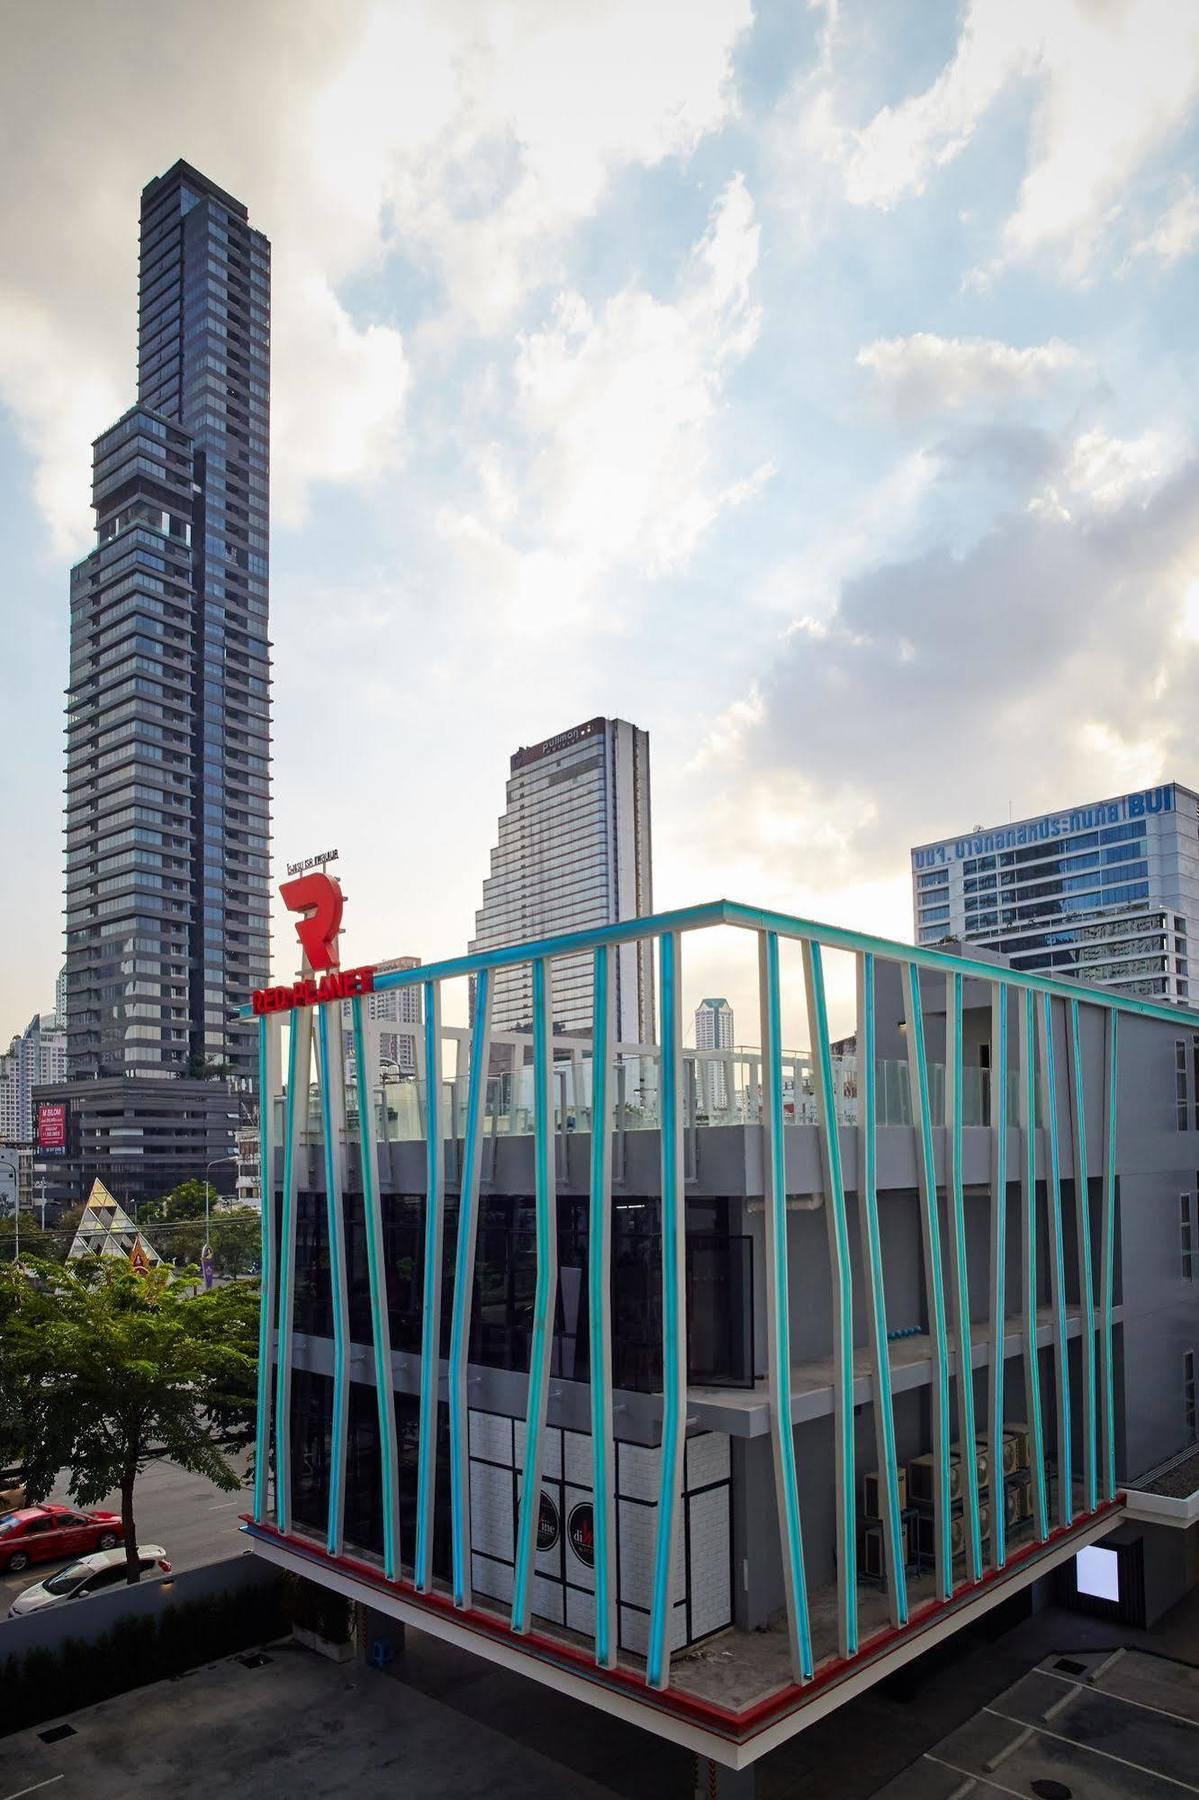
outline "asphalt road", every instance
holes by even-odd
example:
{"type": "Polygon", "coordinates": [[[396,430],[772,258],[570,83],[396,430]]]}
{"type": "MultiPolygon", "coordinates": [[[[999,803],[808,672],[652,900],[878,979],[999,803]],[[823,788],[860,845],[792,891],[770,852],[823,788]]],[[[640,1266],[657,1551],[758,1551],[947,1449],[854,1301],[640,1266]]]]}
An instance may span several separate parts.
{"type": "MultiPolygon", "coordinates": [[[[240,1514],[248,1510],[251,1495],[247,1489],[225,1494],[201,1476],[193,1475],[168,1462],[153,1464],[139,1477],[134,1499],[139,1542],[162,1544],[176,1570],[188,1569],[236,1552],[243,1546],[237,1537],[240,1514]]],[[[19,1574],[0,1574],[0,1636],[8,1607],[17,1594],[64,1565],[67,1559],[37,1564],[19,1574]]],[[[50,1495],[53,1500],[69,1502],[65,1472],[50,1495]]],[[[114,1493],[99,1504],[106,1508],[120,1512],[119,1494],[114,1493]]]]}

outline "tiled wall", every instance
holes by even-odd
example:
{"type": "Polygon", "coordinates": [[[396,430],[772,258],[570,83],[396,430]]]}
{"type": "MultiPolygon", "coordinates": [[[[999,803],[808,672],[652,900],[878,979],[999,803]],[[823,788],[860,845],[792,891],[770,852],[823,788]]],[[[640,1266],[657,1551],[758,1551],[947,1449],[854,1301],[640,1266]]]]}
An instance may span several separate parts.
{"type": "MultiPolygon", "coordinates": [[[[672,1588],[671,1648],[679,1648],[732,1623],[730,1450],[726,1435],[705,1433],[687,1440],[683,1524],[676,1546],[672,1588]]],[[[586,1434],[548,1427],[543,1458],[541,1521],[532,1604],[536,1616],[590,1636],[594,1631],[594,1571],[586,1553],[591,1514],[591,1440],[586,1434]]],[[[504,1602],[511,1601],[519,1472],[523,1465],[525,1421],[474,1410],[470,1414],[472,1577],[475,1591],[504,1602]]],[[[617,1552],[619,1639],[622,1648],[643,1655],[647,1645],[660,1450],[617,1441],[617,1552]]]]}

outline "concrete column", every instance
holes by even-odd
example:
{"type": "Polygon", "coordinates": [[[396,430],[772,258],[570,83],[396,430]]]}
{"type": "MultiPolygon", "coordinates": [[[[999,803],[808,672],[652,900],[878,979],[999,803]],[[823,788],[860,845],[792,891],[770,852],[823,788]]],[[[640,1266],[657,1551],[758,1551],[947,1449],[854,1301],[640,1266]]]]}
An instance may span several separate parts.
{"type": "Polygon", "coordinates": [[[740,1770],[735,1770],[701,1756],[696,1759],[695,1800],[754,1800],[759,1791],[757,1778],[758,1762],[740,1770]]]}

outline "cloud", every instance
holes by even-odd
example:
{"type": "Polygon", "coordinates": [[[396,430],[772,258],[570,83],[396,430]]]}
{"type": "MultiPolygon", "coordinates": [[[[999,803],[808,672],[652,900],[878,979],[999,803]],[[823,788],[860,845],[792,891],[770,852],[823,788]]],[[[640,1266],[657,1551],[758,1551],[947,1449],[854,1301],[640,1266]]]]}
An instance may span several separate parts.
{"type": "Polygon", "coordinates": [[[946,338],[923,332],[903,337],[877,340],[858,351],[857,365],[870,373],[876,393],[899,418],[912,419],[936,412],[975,405],[994,407],[1046,391],[1063,371],[1075,371],[1083,360],[1075,348],[1056,339],[1045,344],[1021,349],[991,338],[946,338]]]}
{"type": "Polygon", "coordinates": [[[81,553],[89,544],[89,441],[133,400],[137,197],[143,183],[183,154],[244,200],[274,243],[274,475],[281,516],[298,522],[317,482],[366,484],[398,469],[405,453],[406,407],[415,377],[411,333],[395,319],[361,318],[346,296],[352,278],[375,279],[397,255],[434,280],[430,333],[506,329],[531,288],[562,278],[568,234],[597,209],[618,170],[684,156],[735,113],[731,49],[751,18],[749,0],[711,0],[701,8],[528,0],[485,10],[469,1],[261,0],[247,12],[234,0],[182,7],[167,33],[149,0],[116,0],[105,13],[66,4],[58,33],[50,34],[42,8],[18,5],[7,22],[0,106],[11,148],[0,169],[8,251],[0,281],[0,398],[37,463],[36,494],[58,555],[81,553]],[[122,92],[134,82],[139,98],[117,132],[79,134],[98,92],[122,92]],[[84,423],[79,401],[104,401],[84,423]]]}
{"type": "Polygon", "coordinates": [[[709,828],[730,861],[757,872],[757,890],[779,903],[818,907],[820,893],[880,880],[905,863],[907,848],[970,823],[1005,816],[1009,799],[1018,813],[1187,768],[1191,759],[1191,712],[1199,649],[1189,632],[1199,561],[1199,460],[1191,443],[1180,461],[1171,433],[1163,429],[1144,442],[1111,440],[1094,430],[1058,447],[1058,478],[1072,505],[1055,513],[1016,509],[1003,514],[967,553],[954,555],[942,545],[877,565],[845,582],[831,617],[796,627],[772,666],[760,672],[746,700],[717,721],[707,776],[710,786],[709,828]]]}
{"type": "Polygon", "coordinates": [[[823,87],[813,101],[810,124],[823,155],[840,169],[846,196],[852,204],[888,209],[926,189],[970,144],[981,122],[1001,97],[1025,83],[1035,95],[1028,163],[1016,202],[1003,227],[997,266],[1052,251],[1072,276],[1084,274],[1134,175],[1180,128],[1199,91],[1199,22],[1193,9],[1170,0],[1126,0],[1121,4],[1094,5],[1091,0],[968,0],[953,55],[934,81],[898,104],[882,106],[860,129],[840,122],[835,87],[823,87]]]}
{"type": "Polygon", "coordinates": [[[472,513],[446,513],[444,529],[492,558],[492,586],[505,569],[518,616],[536,604],[558,611],[588,601],[604,573],[621,565],[648,577],[683,567],[721,512],[750,500],[774,473],[769,463],[725,478],[719,454],[718,426],[727,376],[755,344],[761,316],[751,294],[760,241],[752,199],[741,176],[731,179],[712,209],[707,229],[686,261],[673,298],[661,298],[631,283],[594,308],[576,291],[561,293],[545,326],[522,336],[513,372],[512,422],[517,434],[513,447],[489,445],[480,461],[480,508],[472,513]]]}
{"type": "Polygon", "coordinates": [[[1181,180],[1176,197],[1151,230],[1133,245],[1131,254],[1136,257],[1151,255],[1168,265],[1194,252],[1199,246],[1199,190],[1188,177],[1181,180]]]}

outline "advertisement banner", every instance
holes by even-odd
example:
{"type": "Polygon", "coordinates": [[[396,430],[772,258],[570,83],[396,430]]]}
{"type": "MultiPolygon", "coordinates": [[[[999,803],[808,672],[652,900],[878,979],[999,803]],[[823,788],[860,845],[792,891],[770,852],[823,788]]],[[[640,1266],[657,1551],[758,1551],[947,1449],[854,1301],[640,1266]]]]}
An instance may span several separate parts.
{"type": "Polygon", "coordinates": [[[65,1154],[67,1147],[67,1104],[63,1102],[40,1102],[37,1111],[37,1150],[43,1154],[65,1154]]]}

